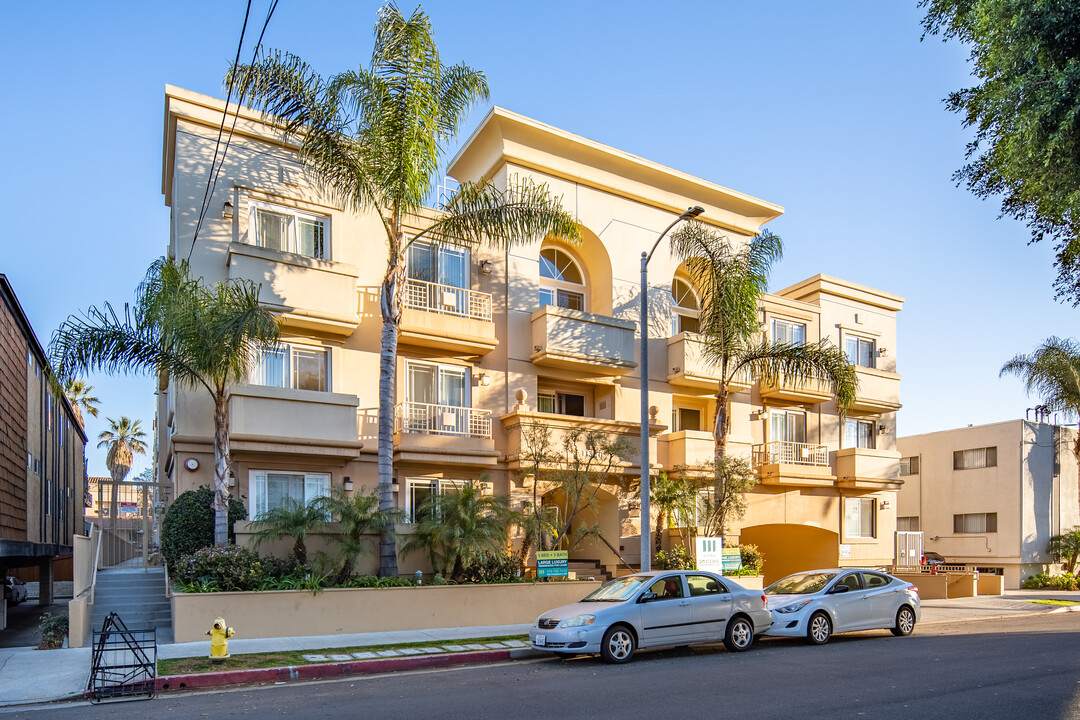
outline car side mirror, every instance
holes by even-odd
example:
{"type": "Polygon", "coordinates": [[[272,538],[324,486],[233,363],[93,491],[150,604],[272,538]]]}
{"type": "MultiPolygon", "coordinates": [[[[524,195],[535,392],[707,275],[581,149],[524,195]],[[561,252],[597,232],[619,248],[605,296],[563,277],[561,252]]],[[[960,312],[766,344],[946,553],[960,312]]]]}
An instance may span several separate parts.
{"type": "Polygon", "coordinates": [[[659,596],[653,592],[647,592],[640,597],[637,602],[640,603],[645,603],[655,599],[659,596]]]}
{"type": "Polygon", "coordinates": [[[850,587],[846,585],[837,585],[830,589],[827,594],[838,594],[848,592],[850,589],[850,587]]]}

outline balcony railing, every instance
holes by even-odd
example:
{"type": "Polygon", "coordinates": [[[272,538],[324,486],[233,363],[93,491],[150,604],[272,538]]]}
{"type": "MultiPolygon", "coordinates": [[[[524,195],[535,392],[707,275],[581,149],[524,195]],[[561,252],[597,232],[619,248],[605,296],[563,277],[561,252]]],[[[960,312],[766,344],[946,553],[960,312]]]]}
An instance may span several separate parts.
{"type": "Polygon", "coordinates": [[[753,453],[754,467],[765,465],[786,464],[820,466],[828,466],[828,448],[824,445],[778,441],[753,446],[753,453]]]}
{"type": "Polygon", "coordinates": [[[463,288],[440,284],[417,279],[409,278],[406,283],[405,296],[405,306],[413,309],[491,322],[492,314],[492,298],[490,294],[463,288]]]}
{"type": "Polygon", "coordinates": [[[403,402],[397,405],[395,428],[397,432],[489,439],[492,435],[491,411],[481,409],[413,402],[403,402]]]}

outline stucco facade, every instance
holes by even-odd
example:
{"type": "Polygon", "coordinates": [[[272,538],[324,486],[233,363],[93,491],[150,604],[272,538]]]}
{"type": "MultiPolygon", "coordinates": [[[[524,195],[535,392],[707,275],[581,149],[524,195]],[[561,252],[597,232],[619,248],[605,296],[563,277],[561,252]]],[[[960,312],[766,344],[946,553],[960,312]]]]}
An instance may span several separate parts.
{"type": "MultiPolygon", "coordinates": [[[[531,481],[520,472],[524,428],[540,422],[557,434],[583,426],[636,443],[641,386],[638,352],[638,255],[688,205],[704,206],[703,219],[739,242],[759,232],[782,208],[495,107],[450,162],[449,174],[460,181],[486,178],[502,188],[516,177],[544,183],[580,221],[583,240],[574,246],[550,238],[499,252],[488,248],[412,255],[397,367],[395,486],[399,505],[405,510],[443,481],[484,478],[493,490],[519,501],[532,497],[531,481]]],[[[212,282],[240,276],[261,283],[263,304],[280,315],[287,356],[255,382],[233,389],[231,424],[235,487],[255,514],[271,476],[280,487],[289,473],[315,485],[370,487],[375,481],[380,329],[379,289],[385,267],[384,233],[376,216],[348,212],[321,196],[281,137],[256,114],[243,109],[194,250],[192,242],[221,117],[222,101],[170,87],[167,91],[163,191],[173,214],[169,255],[190,258],[193,272],[212,282]]],[[[859,401],[848,417],[864,421],[848,448],[835,407],[821,388],[745,385],[734,398],[731,450],[754,460],[762,481],[735,533],[753,527],[768,545],[772,524],[810,524],[831,535],[831,556],[843,564],[889,564],[892,558],[899,453],[895,449],[895,412],[900,408],[895,328],[902,297],[819,274],[762,299],[763,332],[798,332],[809,343],[823,336],[861,356],[859,401]],[[859,530],[844,527],[848,498],[865,499],[859,530]],[[784,437],[776,435],[790,413],[784,437]]],[[[662,250],[650,262],[649,404],[657,409],[650,423],[652,472],[705,462],[711,457],[715,372],[701,361],[683,270],[662,250]]],[[[181,490],[212,482],[211,402],[163,379],[159,413],[161,470],[181,490]]],[[[634,565],[639,559],[637,504],[626,490],[641,473],[634,455],[603,485],[597,517],[612,548],[596,543],[577,554],[614,568],[617,552],[634,565]]],[[[409,221],[419,229],[434,215],[424,214],[409,221]]],[[[403,571],[421,562],[404,557],[403,571]]]]}

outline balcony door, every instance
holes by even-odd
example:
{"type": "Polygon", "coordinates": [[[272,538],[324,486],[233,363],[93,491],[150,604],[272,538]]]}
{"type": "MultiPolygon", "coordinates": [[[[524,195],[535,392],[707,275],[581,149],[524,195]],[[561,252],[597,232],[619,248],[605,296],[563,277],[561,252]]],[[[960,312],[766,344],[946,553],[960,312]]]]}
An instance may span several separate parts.
{"type": "Polygon", "coordinates": [[[409,246],[407,261],[407,275],[409,279],[423,283],[427,288],[427,297],[428,309],[457,314],[468,314],[468,293],[470,286],[470,254],[468,248],[452,246],[438,246],[428,243],[416,242],[409,246]]]}
{"type": "Polygon", "coordinates": [[[806,443],[806,413],[782,410],[771,410],[770,415],[770,442],[801,443],[806,443]]]}
{"type": "Polygon", "coordinates": [[[468,432],[470,398],[469,394],[468,369],[463,367],[422,362],[409,361],[406,365],[406,407],[404,419],[408,431],[459,435],[468,432]]]}

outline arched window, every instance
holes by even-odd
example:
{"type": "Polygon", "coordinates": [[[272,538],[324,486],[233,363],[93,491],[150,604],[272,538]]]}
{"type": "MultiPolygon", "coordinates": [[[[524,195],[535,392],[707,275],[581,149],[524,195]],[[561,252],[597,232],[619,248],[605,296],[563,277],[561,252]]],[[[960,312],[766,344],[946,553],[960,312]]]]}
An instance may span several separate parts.
{"type": "Polygon", "coordinates": [[[582,273],[574,259],[567,253],[557,247],[548,247],[540,250],[540,305],[555,305],[555,306],[578,310],[585,310],[585,285],[582,273]]]}
{"type": "Polygon", "coordinates": [[[692,332],[696,333],[700,331],[700,310],[698,298],[691,284],[682,278],[674,277],[672,284],[672,326],[673,334],[684,332],[692,332]]]}

